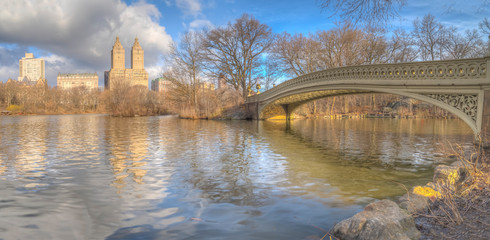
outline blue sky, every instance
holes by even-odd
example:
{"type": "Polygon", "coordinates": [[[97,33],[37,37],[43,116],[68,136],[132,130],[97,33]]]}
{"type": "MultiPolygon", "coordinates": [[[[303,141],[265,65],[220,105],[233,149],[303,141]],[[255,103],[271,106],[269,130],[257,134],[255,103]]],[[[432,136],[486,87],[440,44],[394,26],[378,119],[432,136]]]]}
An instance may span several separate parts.
{"type": "Polygon", "coordinates": [[[182,14],[176,5],[166,5],[162,6],[162,1],[151,1],[156,5],[160,4],[163,16],[159,23],[166,25],[168,31],[175,39],[183,30],[190,29],[193,22],[199,21],[203,24],[206,20],[210,24],[217,26],[222,26],[246,13],[251,14],[262,22],[270,26],[274,32],[280,32],[287,31],[291,33],[301,32],[305,33],[328,28],[333,26],[332,20],[328,18],[327,14],[322,12],[320,8],[316,5],[315,0],[292,1],[278,0],[273,1],[261,0],[255,0],[241,1],[237,0],[219,1],[206,1],[201,7],[201,11],[196,14],[182,14]]]}
{"type": "MultiPolygon", "coordinates": [[[[129,68],[130,49],[136,36],[145,51],[145,66],[152,80],[161,74],[163,64],[163,55],[169,51],[170,44],[177,42],[184,32],[205,27],[211,28],[224,25],[246,13],[251,14],[261,22],[270,26],[274,32],[302,33],[306,34],[320,30],[327,30],[335,26],[336,18],[328,18],[331,14],[328,9],[323,12],[314,0],[139,0],[3,0],[0,3],[0,80],[4,82],[10,77],[16,79],[18,75],[18,60],[23,57],[25,52],[34,52],[35,56],[46,59],[46,76],[50,85],[55,85],[58,72],[67,73],[98,72],[100,85],[103,85],[103,71],[110,69],[110,52],[116,36],[120,37],[122,43],[126,50],[126,61],[129,68]]],[[[460,30],[475,29],[483,18],[490,15],[490,0],[407,0],[407,4],[401,10],[400,17],[393,20],[390,27],[400,27],[411,30],[413,20],[429,13],[433,14],[437,20],[447,25],[454,26],[460,30]]]]}

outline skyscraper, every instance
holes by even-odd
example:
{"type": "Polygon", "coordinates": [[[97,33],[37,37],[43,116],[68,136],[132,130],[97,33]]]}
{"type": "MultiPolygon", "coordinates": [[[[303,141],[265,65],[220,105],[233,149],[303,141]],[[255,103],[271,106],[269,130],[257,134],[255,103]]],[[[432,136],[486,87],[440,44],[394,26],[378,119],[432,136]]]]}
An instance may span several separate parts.
{"type": "Polygon", "coordinates": [[[108,72],[106,81],[105,86],[109,89],[117,85],[124,85],[131,86],[140,85],[148,88],[148,74],[144,68],[144,52],[138,41],[138,38],[136,38],[131,51],[131,68],[129,69],[125,68],[125,50],[120,42],[119,37],[116,37],[116,41],[113,46],[111,53],[111,68],[108,72]]]}
{"type": "Polygon", "coordinates": [[[44,59],[40,58],[34,58],[34,57],[33,53],[25,53],[25,57],[19,60],[19,74],[18,81],[23,81],[32,84],[36,83],[38,80],[46,78],[45,77],[45,64],[44,59]]]}

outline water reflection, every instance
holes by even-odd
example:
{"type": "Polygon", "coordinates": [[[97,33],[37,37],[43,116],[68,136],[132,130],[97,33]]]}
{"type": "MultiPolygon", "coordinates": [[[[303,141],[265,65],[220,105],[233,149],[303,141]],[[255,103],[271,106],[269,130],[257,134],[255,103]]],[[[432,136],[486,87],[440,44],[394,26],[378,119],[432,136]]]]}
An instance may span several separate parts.
{"type": "Polygon", "coordinates": [[[202,191],[202,198],[218,203],[224,202],[242,205],[258,205],[261,201],[264,186],[283,180],[284,170],[280,162],[273,163],[267,157],[270,152],[265,144],[256,137],[250,134],[253,130],[253,124],[214,122],[207,122],[204,127],[197,121],[184,121],[179,129],[185,129],[178,142],[184,143],[185,148],[176,157],[187,164],[183,168],[182,172],[186,173],[185,179],[191,184],[193,189],[198,189],[202,191]]]}
{"type": "Polygon", "coordinates": [[[264,121],[261,133],[271,145],[270,148],[275,152],[287,157],[288,181],[285,187],[289,189],[298,189],[294,194],[305,195],[313,195],[323,198],[327,204],[364,204],[375,199],[400,196],[406,191],[402,184],[409,188],[414,185],[423,184],[432,176],[433,168],[436,164],[447,160],[442,153],[448,142],[455,142],[464,139],[471,145],[471,130],[458,121],[444,121],[436,120],[439,124],[435,124],[435,120],[411,120],[373,119],[329,120],[297,120],[288,127],[281,121],[264,121]]]}
{"type": "Polygon", "coordinates": [[[5,123],[6,126],[1,128],[1,143],[0,172],[5,176],[11,178],[16,178],[22,181],[25,180],[24,185],[25,188],[34,188],[45,185],[42,179],[46,174],[46,161],[45,157],[46,149],[46,138],[48,134],[49,123],[45,121],[37,121],[42,118],[34,119],[19,118],[21,125],[5,123]],[[16,161],[9,161],[9,159],[16,159],[16,161]]]}
{"type": "Polygon", "coordinates": [[[0,239],[187,239],[193,238],[212,239],[316,239],[324,235],[320,228],[328,229],[336,222],[353,214],[373,199],[391,197],[402,194],[404,190],[398,183],[410,186],[426,182],[431,178],[434,162],[443,161],[444,146],[448,140],[456,142],[466,141],[471,142],[472,134],[461,121],[429,120],[307,120],[293,121],[288,127],[285,122],[263,121],[204,121],[184,120],[168,117],[114,118],[102,115],[59,116],[0,117],[0,235],[0,239]]]}
{"type": "Polygon", "coordinates": [[[107,235],[114,227],[113,223],[121,221],[116,211],[120,205],[118,200],[112,197],[109,185],[106,176],[110,176],[105,168],[103,157],[105,153],[101,139],[101,124],[103,116],[85,115],[87,116],[50,116],[0,117],[0,160],[5,170],[0,176],[1,183],[0,188],[0,239],[89,239],[94,237],[107,235]]]}
{"type": "Polygon", "coordinates": [[[148,171],[142,168],[148,163],[145,161],[148,151],[148,137],[149,133],[148,122],[146,118],[140,118],[136,119],[129,124],[127,120],[123,118],[109,118],[106,129],[105,138],[106,143],[110,149],[112,155],[109,160],[115,176],[115,179],[112,184],[120,191],[127,185],[128,178],[129,176],[134,183],[143,184],[143,178],[148,171]]]}

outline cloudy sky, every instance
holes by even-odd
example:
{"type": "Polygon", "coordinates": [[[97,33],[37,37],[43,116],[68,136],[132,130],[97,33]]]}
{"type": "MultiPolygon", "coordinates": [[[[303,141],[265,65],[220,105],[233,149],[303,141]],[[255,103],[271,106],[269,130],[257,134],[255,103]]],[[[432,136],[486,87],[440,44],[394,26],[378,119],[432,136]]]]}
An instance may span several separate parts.
{"type": "MultiPolygon", "coordinates": [[[[145,65],[151,79],[158,77],[164,64],[162,56],[169,51],[169,47],[172,42],[178,42],[181,35],[187,31],[204,27],[210,28],[223,25],[239,17],[244,13],[251,14],[260,21],[270,26],[274,32],[307,33],[331,28],[335,26],[330,12],[318,8],[316,0],[131,0],[0,0],[0,81],[5,82],[9,77],[17,79],[19,73],[18,60],[24,56],[25,52],[33,52],[36,57],[44,58],[46,62],[46,77],[51,86],[55,86],[57,73],[71,73],[97,72],[99,76],[99,85],[103,85],[103,71],[110,69],[110,51],[117,35],[126,49],[126,67],[130,66],[130,50],[136,36],[145,52],[145,65]]],[[[400,13],[400,17],[393,21],[393,26],[400,26],[410,30],[414,18],[421,17],[430,12],[442,23],[454,26],[461,30],[477,28],[480,21],[486,16],[490,16],[490,0],[409,0],[400,13]]]]}

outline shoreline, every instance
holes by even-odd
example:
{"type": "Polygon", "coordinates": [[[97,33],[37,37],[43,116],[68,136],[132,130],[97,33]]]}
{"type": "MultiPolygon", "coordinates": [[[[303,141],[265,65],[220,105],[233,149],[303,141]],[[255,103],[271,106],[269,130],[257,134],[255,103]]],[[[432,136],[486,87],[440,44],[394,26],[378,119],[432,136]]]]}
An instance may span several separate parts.
{"type": "Polygon", "coordinates": [[[462,239],[487,239],[484,237],[490,236],[490,229],[488,229],[489,217],[478,215],[478,211],[484,211],[489,209],[490,189],[488,185],[490,181],[487,163],[490,158],[486,156],[484,152],[470,154],[469,160],[463,154],[457,155],[458,159],[448,165],[442,164],[437,165],[434,170],[433,181],[428,183],[424,186],[415,186],[405,194],[393,201],[386,199],[379,200],[367,205],[362,211],[349,218],[343,220],[333,226],[328,233],[334,239],[427,239],[441,238],[462,239]],[[468,209],[462,209],[475,198],[481,206],[474,207],[475,211],[469,213],[468,209]],[[466,191],[470,189],[468,195],[462,195],[459,191],[466,191]],[[476,190],[467,186],[480,185],[476,190]],[[478,229],[475,234],[472,229],[478,229]],[[463,214],[460,210],[466,210],[463,214]],[[470,224],[464,222],[469,220],[470,224]],[[461,216],[465,214],[470,216],[461,216]]]}
{"type": "MultiPolygon", "coordinates": [[[[132,115],[116,114],[106,111],[73,112],[52,112],[24,113],[16,111],[10,111],[4,107],[0,112],[0,116],[25,116],[48,115],[72,115],[95,114],[105,114],[117,117],[130,117],[174,115],[183,119],[206,120],[251,120],[248,114],[241,109],[234,109],[234,111],[225,111],[218,115],[197,117],[193,116],[187,116],[179,114],[166,113],[162,114],[138,114],[132,115]]],[[[366,112],[361,113],[341,113],[335,114],[297,115],[291,117],[291,120],[296,119],[374,119],[459,119],[456,117],[451,115],[445,116],[439,116],[433,115],[433,116],[422,114],[396,114],[390,113],[388,117],[387,114],[366,112]]],[[[277,116],[262,120],[286,120],[285,115],[277,115],[277,116]]]]}

